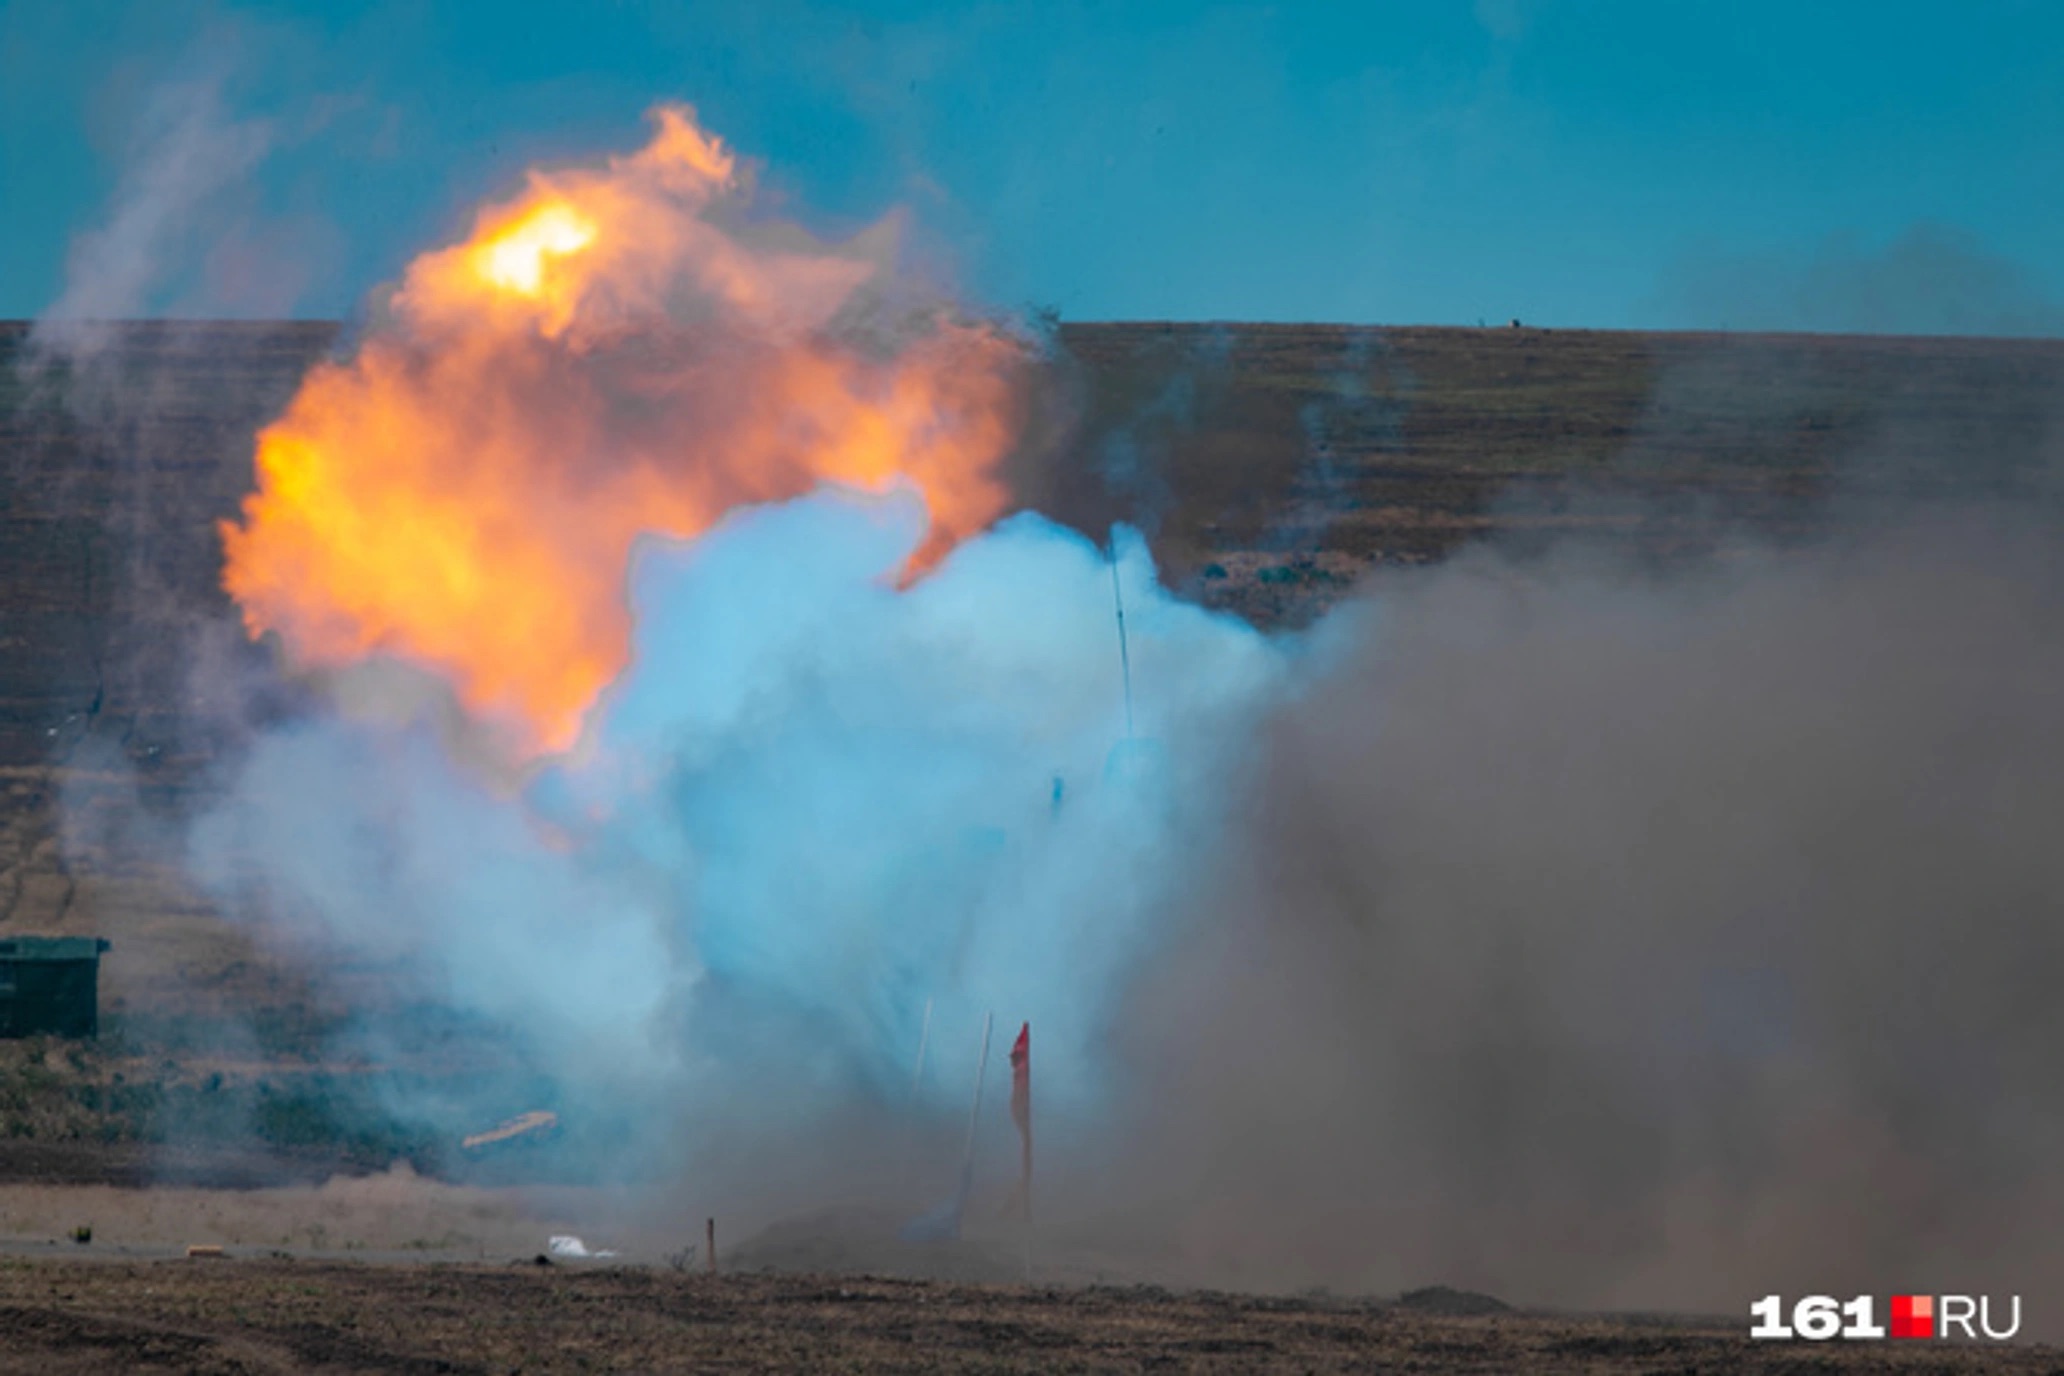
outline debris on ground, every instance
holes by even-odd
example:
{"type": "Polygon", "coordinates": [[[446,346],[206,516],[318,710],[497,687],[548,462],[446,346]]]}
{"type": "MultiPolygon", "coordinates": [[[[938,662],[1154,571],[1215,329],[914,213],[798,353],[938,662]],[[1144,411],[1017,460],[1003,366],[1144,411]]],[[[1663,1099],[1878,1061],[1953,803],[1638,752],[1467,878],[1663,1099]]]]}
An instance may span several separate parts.
{"type": "Polygon", "coordinates": [[[507,1120],[493,1128],[463,1138],[461,1144],[464,1150],[474,1152],[512,1142],[541,1140],[555,1132],[559,1125],[558,1114],[548,1110],[534,1110],[507,1120]]]}
{"type": "Polygon", "coordinates": [[[553,1257],[576,1259],[604,1259],[616,1257],[620,1254],[612,1249],[590,1250],[581,1238],[571,1235],[554,1235],[548,1239],[548,1250],[553,1257]]]}

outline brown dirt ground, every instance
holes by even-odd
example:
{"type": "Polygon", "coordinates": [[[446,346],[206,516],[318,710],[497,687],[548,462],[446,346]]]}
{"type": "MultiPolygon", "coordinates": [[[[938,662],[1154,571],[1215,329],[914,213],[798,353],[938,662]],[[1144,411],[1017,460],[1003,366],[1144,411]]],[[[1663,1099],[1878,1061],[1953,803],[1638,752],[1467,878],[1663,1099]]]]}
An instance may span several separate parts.
{"type": "Polygon", "coordinates": [[[422,1372],[666,1371],[1321,1372],[1381,1370],[1471,1372],[2060,1371],[2064,1353],[2035,1347],[1751,1342],[1740,1325],[1716,1320],[1444,1313],[1443,1295],[1395,1304],[1110,1288],[972,1286],[845,1276],[681,1273],[657,1269],[578,1269],[523,1260],[502,1265],[373,1266],[263,1259],[177,1260],[154,1262],[0,1261],[0,1372],[422,1372]]]}

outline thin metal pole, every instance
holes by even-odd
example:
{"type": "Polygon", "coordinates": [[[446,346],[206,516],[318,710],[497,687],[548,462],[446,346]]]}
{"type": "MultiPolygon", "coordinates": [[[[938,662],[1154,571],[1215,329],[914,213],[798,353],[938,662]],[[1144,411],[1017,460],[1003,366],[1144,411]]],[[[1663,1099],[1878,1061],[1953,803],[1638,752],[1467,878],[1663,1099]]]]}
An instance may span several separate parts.
{"type": "Polygon", "coordinates": [[[1134,737],[1134,727],[1132,693],[1130,681],[1129,648],[1125,621],[1114,531],[1110,544],[1110,562],[1118,636],[1121,653],[1121,663],[1127,739],[1134,737]]]}
{"type": "Polygon", "coordinates": [[[933,1011],[933,999],[928,997],[925,1006],[922,1019],[920,1039],[913,1076],[912,1095],[916,1096],[921,1086],[927,1050],[930,1024],[933,1011]]]}
{"type": "Polygon", "coordinates": [[[1033,1270],[1032,1158],[1033,1151],[1030,1127],[1030,1116],[1028,1112],[1022,1143],[1023,1247],[1024,1281],[1028,1285],[1032,1282],[1033,1270]]]}
{"type": "Polygon", "coordinates": [[[980,1109],[993,1025],[993,1011],[986,1013],[974,1089],[958,1202],[957,1213],[964,1208],[971,1189],[973,1163],[980,1109]]]}

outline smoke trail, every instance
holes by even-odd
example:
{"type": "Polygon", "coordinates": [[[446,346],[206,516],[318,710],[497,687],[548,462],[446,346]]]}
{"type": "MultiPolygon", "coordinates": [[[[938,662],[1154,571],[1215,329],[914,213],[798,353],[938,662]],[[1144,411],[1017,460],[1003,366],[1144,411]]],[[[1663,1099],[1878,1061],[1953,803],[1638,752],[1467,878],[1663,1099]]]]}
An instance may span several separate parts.
{"type": "MultiPolygon", "coordinates": [[[[280,226],[259,214],[251,180],[280,143],[279,121],[236,111],[230,96],[244,34],[229,23],[212,26],[153,79],[126,87],[117,98],[135,100],[133,128],[117,150],[110,199],[94,224],[73,236],[62,289],[2,362],[16,387],[0,485],[11,544],[66,553],[45,567],[76,572],[28,595],[41,647],[10,679],[31,717],[29,749],[9,742],[9,762],[48,770],[45,797],[63,802],[46,813],[38,801],[17,824],[34,839],[11,869],[10,920],[45,927],[77,922],[96,871],[176,863],[180,831],[140,801],[225,734],[240,731],[257,681],[274,679],[224,617],[193,528],[219,515],[240,484],[226,454],[284,399],[224,351],[225,337],[166,320],[135,323],[172,303],[194,312],[285,309],[299,280],[288,255],[259,249],[280,226]],[[211,276],[212,264],[232,249],[240,280],[230,292],[211,276]],[[23,885],[52,897],[28,902],[23,885]]],[[[230,349],[246,357],[280,341],[315,352],[327,330],[265,333],[255,327],[230,349]]],[[[115,989],[131,970],[127,946],[111,977],[115,989]]]]}
{"type": "Polygon", "coordinates": [[[38,321],[38,338],[45,344],[74,351],[90,340],[93,324],[146,314],[171,273],[195,256],[189,249],[211,233],[221,233],[233,218],[224,208],[274,145],[276,134],[268,120],[232,117],[224,100],[225,73],[204,67],[200,74],[154,87],[139,120],[104,222],[74,239],[64,290],[38,321]]]}

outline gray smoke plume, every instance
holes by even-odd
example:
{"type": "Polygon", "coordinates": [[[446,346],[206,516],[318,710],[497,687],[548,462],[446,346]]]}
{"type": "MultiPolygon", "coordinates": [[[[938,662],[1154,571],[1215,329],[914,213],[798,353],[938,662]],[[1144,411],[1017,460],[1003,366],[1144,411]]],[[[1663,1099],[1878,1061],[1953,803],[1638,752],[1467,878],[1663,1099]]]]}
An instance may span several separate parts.
{"type": "Polygon", "coordinates": [[[1703,328],[1920,335],[2054,336],[2064,329],[2064,308],[2026,266],[1991,249],[1976,236],[1955,226],[1916,223],[1879,246],[1851,234],[1834,235],[1808,252],[1765,251],[1688,257],[1675,264],[1661,283],[1656,303],[1664,316],[1703,328]]]}
{"type": "MultiPolygon", "coordinates": [[[[280,378],[252,382],[231,349],[260,354],[275,343],[260,326],[236,337],[174,318],[135,323],[173,306],[175,315],[281,314],[293,306],[307,249],[254,210],[251,181],[281,141],[279,120],[238,110],[230,92],[245,37],[233,24],[217,23],[184,50],[163,78],[143,86],[119,151],[113,188],[95,223],[73,237],[63,288],[38,319],[14,364],[30,428],[28,442],[9,447],[6,486],[21,512],[47,518],[66,511],[91,511],[106,537],[104,587],[94,591],[124,622],[158,629],[156,645],[134,634],[94,648],[95,712],[112,698],[137,701],[145,685],[183,676],[187,705],[237,685],[237,700],[210,704],[218,718],[237,715],[250,659],[220,597],[194,598],[195,587],[214,590],[212,541],[197,548],[194,531],[232,507],[244,483],[235,456],[284,400],[280,378]]],[[[309,357],[317,348],[293,340],[309,357]]]]}
{"type": "Polygon", "coordinates": [[[84,323],[147,315],[171,273],[202,256],[202,244],[228,226],[226,207],[275,142],[269,121],[232,116],[225,101],[222,74],[215,72],[154,87],[123,158],[119,179],[102,222],[74,239],[64,290],[39,321],[39,336],[62,339],[84,323]]]}
{"type": "Polygon", "coordinates": [[[2064,569],[2054,521],[1994,505],[1953,513],[1904,511],[1817,547],[1781,552],[1738,545],[1696,568],[1658,575],[1571,549],[1523,563],[1482,548],[1434,571],[1382,574],[1325,634],[1338,661],[1269,725],[1238,791],[1238,843],[1201,871],[1194,937],[1140,989],[1120,1044],[1141,1089],[1127,1144],[1132,1217],[1174,1244],[1193,1278],[1388,1289],[1442,1279],[1536,1302],[1732,1309],[1768,1292],[2053,1291],[2064,1276],[2064,1196],[2052,1167],[2064,1138],[2064,1096],[2052,1064],[2064,1027],[2064,855],[2055,843],[2064,797],[2064,569]]]}

